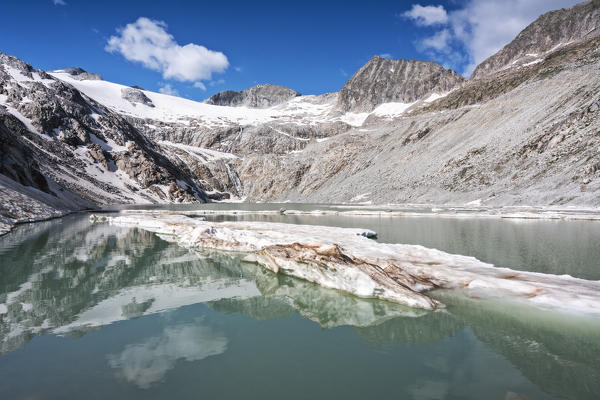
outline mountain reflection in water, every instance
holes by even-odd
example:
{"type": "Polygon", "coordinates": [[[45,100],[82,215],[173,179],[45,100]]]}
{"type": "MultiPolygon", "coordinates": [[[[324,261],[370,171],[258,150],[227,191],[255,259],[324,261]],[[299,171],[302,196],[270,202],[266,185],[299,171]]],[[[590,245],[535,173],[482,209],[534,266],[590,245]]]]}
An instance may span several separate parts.
{"type": "MultiPolygon", "coordinates": [[[[403,351],[417,366],[412,370],[403,372],[412,383],[405,388],[413,398],[449,398],[461,394],[452,385],[475,392],[486,390],[463,382],[480,380],[482,385],[502,385],[502,381],[522,374],[545,395],[592,399],[600,393],[600,322],[511,307],[498,302],[485,302],[439,293],[449,308],[435,312],[427,312],[387,302],[362,299],[287,276],[276,275],[253,264],[243,262],[240,255],[189,250],[144,231],[101,224],[90,224],[85,217],[72,216],[62,220],[21,226],[0,241],[1,272],[0,279],[0,363],[20,349],[27,349],[33,338],[59,335],[78,339],[92,333],[99,334],[119,321],[139,324],[141,334],[125,340],[118,350],[105,352],[104,362],[120,382],[144,389],[160,385],[179,362],[192,363],[238,354],[234,344],[241,332],[230,327],[233,316],[244,316],[256,321],[294,320],[300,316],[335,334],[351,328],[354,336],[377,352],[403,351]],[[483,359],[470,360],[473,347],[509,361],[511,368],[502,377],[484,376],[483,359]],[[170,319],[174,312],[189,312],[189,306],[203,304],[211,311],[212,318],[192,314],[184,321],[170,319]],[[152,315],[162,319],[160,327],[146,333],[143,326],[152,315]],[[416,362],[426,346],[428,352],[435,347],[437,356],[416,362]],[[447,345],[451,340],[460,340],[463,346],[447,345]]],[[[302,336],[286,337],[287,342],[302,341],[302,336]]]]}

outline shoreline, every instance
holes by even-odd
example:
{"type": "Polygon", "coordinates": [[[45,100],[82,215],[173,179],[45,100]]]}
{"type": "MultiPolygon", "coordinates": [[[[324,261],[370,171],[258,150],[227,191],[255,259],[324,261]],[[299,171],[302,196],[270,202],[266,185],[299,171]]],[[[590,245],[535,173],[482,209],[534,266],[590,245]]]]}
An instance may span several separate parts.
{"type": "MultiPolygon", "coordinates": [[[[465,219],[472,218],[506,219],[511,220],[573,220],[600,221],[600,208],[590,207],[580,207],[562,208],[550,206],[516,206],[478,207],[454,205],[436,205],[414,204],[399,205],[395,204],[367,205],[335,204],[313,204],[324,209],[305,210],[280,208],[271,210],[217,209],[198,209],[184,210],[158,208],[163,207],[191,206],[196,203],[176,204],[167,203],[158,205],[142,204],[114,205],[118,208],[92,208],[79,210],[63,211],[58,215],[25,218],[17,220],[3,216],[4,221],[0,220],[8,228],[0,228],[0,237],[9,234],[16,226],[28,223],[42,222],[59,218],[76,213],[117,214],[125,215],[130,214],[162,215],[215,216],[258,215],[320,216],[413,218],[414,217],[457,218],[465,219]],[[145,206],[152,206],[157,208],[142,208],[145,206]]],[[[224,203],[228,204],[243,204],[250,205],[259,204],[279,206],[284,206],[290,203],[224,203]]],[[[200,206],[224,204],[221,202],[197,204],[200,206]]],[[[313,203],[296,203],[309,206],[313,203]]]]}

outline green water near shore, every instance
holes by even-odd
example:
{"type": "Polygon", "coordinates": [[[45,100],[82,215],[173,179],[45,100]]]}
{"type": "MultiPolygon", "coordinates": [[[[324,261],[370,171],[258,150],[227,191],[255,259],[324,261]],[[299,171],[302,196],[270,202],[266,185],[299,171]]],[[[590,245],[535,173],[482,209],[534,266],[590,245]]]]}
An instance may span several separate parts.
{"type": "MultiPolygon", "coordinates": [[[[142,230],[88,223],[86,215],[73,215],[62,219],[20,226],[0,240],[0,399],[125,398],[341,398],[476,399],[595,399],[600,397],[600,321],[518,307],[439,294],[448,306],[445,311],[431,312],[410,309],[387,302],[360,299],[296,279],[274,275],[231,254],[192,252],[142,230]]],[[[600,223],[589,221],[529,221],[482,219],[316,216],[248,215],[211,217],[216,220],[240,219],[369,228],[378,232],[378,241],[419,244],[458,254],[470,255],[499,266],[600,280],[600,223]]]]}

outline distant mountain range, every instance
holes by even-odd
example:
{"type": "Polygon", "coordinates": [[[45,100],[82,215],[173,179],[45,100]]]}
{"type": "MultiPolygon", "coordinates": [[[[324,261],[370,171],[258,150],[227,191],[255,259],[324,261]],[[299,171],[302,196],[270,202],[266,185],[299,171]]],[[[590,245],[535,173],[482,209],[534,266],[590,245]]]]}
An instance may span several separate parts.
{"type": "Polygon", "coordinates": [[[19,59],[0,53],[0,232],[5,232],[16,222],[55,216],[68,211],[105,204],[204,202],[217,200],[404,203],[470,203],[489,205],[557,205],[600,206],[600,28],[600,1],[595,0],[542,15],[501,50],[480,64],[469,81],[433,62],[374,58],[357,71],[338,92],[306,97],[291,89],[273,85],[260,85],[238,92],[226,90],[201,103],[104,81],[99,75],[76,68],[47,72],[35,69],[19,59]]]}

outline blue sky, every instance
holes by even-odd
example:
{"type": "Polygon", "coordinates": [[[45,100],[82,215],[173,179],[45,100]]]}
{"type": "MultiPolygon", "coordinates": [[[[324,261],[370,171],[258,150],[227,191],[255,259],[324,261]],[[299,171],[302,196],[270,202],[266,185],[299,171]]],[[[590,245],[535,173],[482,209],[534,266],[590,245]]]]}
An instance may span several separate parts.
{"type": "Polygon", "coordinates": [[[3,21],[0,25],[0,51],[19,57],[36,67],[47,70],[76,66],[101,74],[106,80],[131,85],[138,85],[150,90],[174,93],[201,101],[216,92],[227,89],[240,90],[258,83],[272,83],[287,86],[306,94],[318,94],[338,90],[351,75],[374,55],[396,58],[432,60],[467,76],[476,64],[499,49],[542,12],[575,4],[574,0],[537,0],[365,1],[209,1],[103,1],[51,0],[25,1],[2,0],[3,21]]]}

